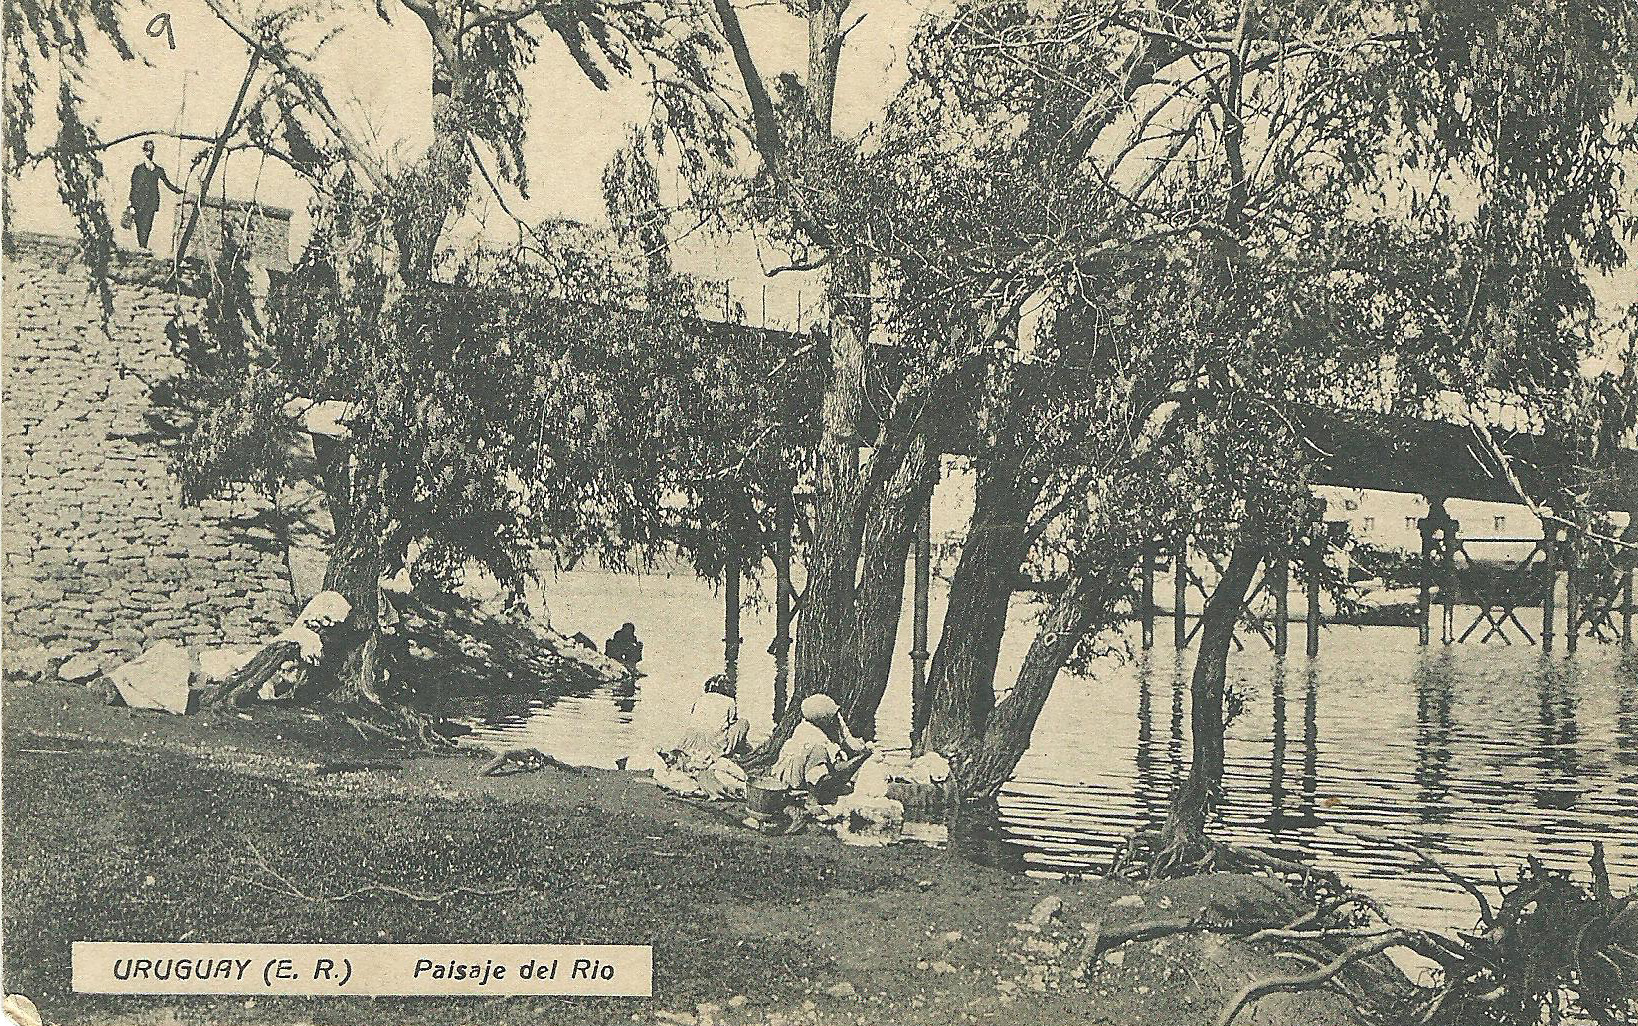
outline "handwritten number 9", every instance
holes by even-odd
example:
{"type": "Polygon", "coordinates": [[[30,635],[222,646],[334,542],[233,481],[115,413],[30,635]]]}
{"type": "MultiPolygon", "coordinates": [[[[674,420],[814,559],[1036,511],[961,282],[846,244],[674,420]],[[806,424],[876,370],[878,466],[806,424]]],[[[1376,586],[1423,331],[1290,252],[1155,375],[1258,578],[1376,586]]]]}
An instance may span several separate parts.
{"type": "Polygon", "coordinates": [[[176,50],[176,44],[171,17],[168,12],[163,12],[154,16],[146,26],[146,33],[149,37],[158,38],[162,33],[165,37],[170,50],[176,50]]]}

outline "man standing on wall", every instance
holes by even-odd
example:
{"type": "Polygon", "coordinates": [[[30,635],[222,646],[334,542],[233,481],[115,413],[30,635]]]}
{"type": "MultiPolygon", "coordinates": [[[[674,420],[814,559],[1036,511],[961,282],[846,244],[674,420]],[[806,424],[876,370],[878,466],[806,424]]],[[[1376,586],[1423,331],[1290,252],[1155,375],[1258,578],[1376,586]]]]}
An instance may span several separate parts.
{"type": "Polygon", "coordinates": [[[129,213],[134,222],[138,245],[145,249],[149,249],[149,238],[153,222],[159,206],[159,184],[163,184],[174,193],[181,194],[181,190],[171,183],[164,169],[154,161],[155,143],[150,139],[142,144],[144,160],[133,169],[131,179],[129,213]]]}

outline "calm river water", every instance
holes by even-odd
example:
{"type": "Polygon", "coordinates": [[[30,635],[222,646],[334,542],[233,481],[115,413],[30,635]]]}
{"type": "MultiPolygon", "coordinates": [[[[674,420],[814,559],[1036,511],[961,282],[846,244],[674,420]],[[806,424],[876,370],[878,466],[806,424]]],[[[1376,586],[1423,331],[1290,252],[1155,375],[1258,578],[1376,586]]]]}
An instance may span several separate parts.
{"type": "MultiPolygon", "coordinates": [[[[1319,659],[1296,655],[1277,661],[1254,635],[1229,666],[1249,698],[1228,739],[1227,790],[1219,828],[1231,840],[1254,841],[1314,859],[1383,898],[1407,924],[1470,927],[1476,916],[1468,898],[1400,850],[1343,833],[1333,827],[1383,834],[1420,846],[1454,868],[1485,877],[1513,874],[1527,852],[1585,875],[1592,839],[1603,839],[1617,885],[1638,885],[1638,656],[1587,641],[1574,659],[1500,644],[1417,648],[1414,629],[1334,627],[1324,633],[1319,659]]],[[[1194,650],[1176,657],[1163,622],[1153,652],[1101,659],[1090,677],[1061,677],[1035,731],[1034,744],[1001,802],[1002,828],[1035,872],[1073,872],[1105,865],[1112,850],[1135,826],[1161,818],[1171,783],[1187,770],[1188,675],[1194,650]]],[[[643,680],[627,691],[497,696],[465,701],[459,711],[479,736],[535,745],[573,763],[610,766],[625,753],[673,737],[705,677],[722,667],[721,601],[692,576],[627,576],[579,571],[557,576],[548,586],[554,625],[602,640],[625,620],[633,620],[646,644],[643,680]]],[[[771,717],[771,612],[751,608],[743,621],[740,707],[764,733],[771,717]]],[[[890,748],[908,742],[908,636],[878,723],[881,741],[890,748]]],[[[1028,609],[1019,607],[999,679],[1009,679],[1028,641],[1028,609]]]]}

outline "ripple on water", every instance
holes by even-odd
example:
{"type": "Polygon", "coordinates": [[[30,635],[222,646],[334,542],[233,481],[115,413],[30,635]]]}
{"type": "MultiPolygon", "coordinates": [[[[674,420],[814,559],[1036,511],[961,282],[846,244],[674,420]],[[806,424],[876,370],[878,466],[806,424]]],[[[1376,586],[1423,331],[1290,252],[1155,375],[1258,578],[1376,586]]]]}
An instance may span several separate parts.
{"type": "MultiPolygon", "coordinates": [[[[1638,885],[1638,664],[1609,646],[1585,644],[1574,661],[1525,648],[1465,645],[1418,650],[1414,630],[1327,630],[1320,658],[1279,661],[1250,647],[1231,658],[1230,675],[1245,689],[1249,702],[1228,735],[1224,799],[1216,828],[1230,841],[1263,844],[1332,869],[1386,901],[1413,926],[1467,926],[1476,918],[1470,897],[1384,838],[1413,843],[1453,868],[1483,878],[1511,878],[1527,853],[1584,874],[1593,839],[1604,840],[1612,876],[1620,886],[1638,885]],[[1335,828],[1382,835],[1365,841],[1335,828]]],[[[1187,673],[1194,654],[1157,649],[1146,657],[1100,661],[1090,678],[1064,677],[1051,695],[1015,781],[1001,795],[1001,828],[1033,872],[1079,872],[1103,867],[1127,833],[1162,819],[1169,790],[1187,771],[1187,673]]],[[[535,745],[571,762],[609,767],[633,749],[673,737],[702,681],[721,666],[720,602],[693,579],[560,574],[552,591],[554,620],[600,638],[631,619],[645,638],[648,675],[635,686],[574,694],[494,696],[463,702],[459,712],[479,736],[535,745]]],[[[772,662],[760,640],[773,634],[766,612],[751,609],[743,621],[741,708],[761,731],[770,726],[772,662]]],[[[909,655],[904,651],[878,720],[879,739],[887,749],[906,746],[909,655]]],[[[1020,611],[1020,629],[1009,633],[1000,680],[1016,669],[1029,636],[1020,611]]],[[[943,827],[928,826],[917,837],[936,844],[943,827]]]]}

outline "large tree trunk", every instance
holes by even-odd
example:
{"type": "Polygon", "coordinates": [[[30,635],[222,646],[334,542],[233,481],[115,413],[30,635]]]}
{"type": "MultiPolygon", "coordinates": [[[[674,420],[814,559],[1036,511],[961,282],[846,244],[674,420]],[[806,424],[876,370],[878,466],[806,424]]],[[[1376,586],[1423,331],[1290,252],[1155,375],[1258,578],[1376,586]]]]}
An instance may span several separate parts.
{"type": "Polygon", "coordinates": [[[390,700],[384,691],[386,664],[381,643],[379,615],[379,582],[385,565],[379,546],[367,538],[343,538],[338,536],[325,576],[325,589],[341,593],[351,606],[351,612],[343,625],[328,633],[320,677],[334,683],[329,696],[336,701],[368,707],[387,706],[390,700]]]}
{"type": "Polygon", "coordinates": [[[1201,614],[1198,650],[1191,683],[1191,729],[1192,759],[1188,777],[1172,796],[1155,865],[1157,872],[1171,871],[1195,861],[1204,841],[1205,824],[1220,795],[1224,768],[1224,734],[1223,707],[1227,658],[1252,579],[1265,554],[1262,548],[1244,537],[1236,543],[1223,574],[1201,614]]]}
{"type": "Polygon", "coordinates": [[[860,424],[863,413],[865,344],[868,332],[868,309],[852,297],[867,292],[868,273],[860,259],[837,256],[828,283],[829,324],[829,372],[821,403],[821,436],[819,444],[814,549],[808,560],[808,582],[797,624],[793,702],[822,691],[841,688],[850,669],[845,640],[852,629],[851,614],[867,500],[859,469],[860,424]]]}
{"type": "Polygon", "coordinates": [[[1034,727],[1060,672],[1086,634],[1104,621],[1122,593],[1125,561],[1116,559],[1122,570],[1114,573],[1076,574],[1049,610],[1032,641],[1013,687],[994,708],[979,743],[963,747],[960,758],[951,762],[953,772],[964,797],[993,797],[1010,778],[1031,742],[1034,727]]]}
{"type": "Polygon", "coordinates": [[[341,701],[366,706],[386,705],[382,691],[384,664],[380,640],[379,582],[386,562],[379,537],[367,512],[357,507],[349,442],[314,435],[315,454],[334,530],[324,588],[341,594],[352,608],[345,623],[326,633],[323,661],[317,673],[312,675],[305,690],[341,701]]]}
{"type": "Polygon", "coordinates": [[[875,738],[876,716],[890,677],[902,614],[908,557],[919,512],[932,487],[932,460],[925,437],[918,437],[879,500],[869,507],[863,540],[860,578],[855,597],[855,629],[852,643],[858,662],[840,700],[854,735],[866,740],[875,738]]]}
{"type": "Polygon", "coordinates": [[[822,692],[836,699],[856,737],[873,738],[876,714],[887,685],[901,617],[908,554],[919,509],[932,485],[932,456],[924,441],[912,441],[902,456],[880,450],[872,459],[899,460],[896,470],[877,469],[889,481],[883,488],[866,490],[864,481],[855,477],[858,499],[850,506],[831,505],[828,523],[821,514],[796,631],[798,659],[788,705],[773,732],[746,762],[753,767],[768,764],[800,721],[801,700],[822,692]],[[846,546],[852,554],[850,567],[842,567],[834,549],[846,546]]]}
{"type": "Polygon", "coordinates": [[[930,665],[927,688],[932,698],[924,729],[913,729],[912,745],[915,752],[937,751],[952,759],[983,737],[994,702],[994,677],[1014,583],[1028,551],[1027,520],[1039,487],[1018,480],[1011,466],[991,462],[980,468],[972,517],[951,584],[940,639],[930,665]]]}

